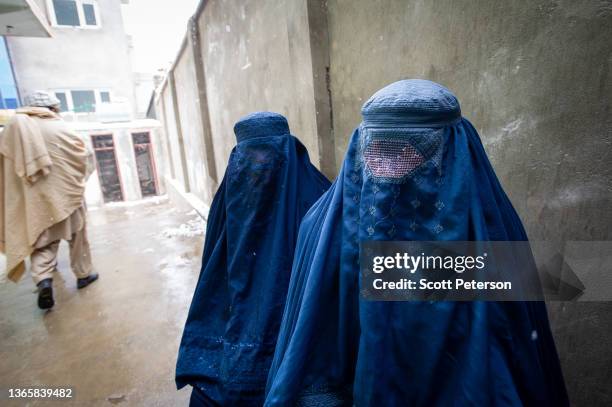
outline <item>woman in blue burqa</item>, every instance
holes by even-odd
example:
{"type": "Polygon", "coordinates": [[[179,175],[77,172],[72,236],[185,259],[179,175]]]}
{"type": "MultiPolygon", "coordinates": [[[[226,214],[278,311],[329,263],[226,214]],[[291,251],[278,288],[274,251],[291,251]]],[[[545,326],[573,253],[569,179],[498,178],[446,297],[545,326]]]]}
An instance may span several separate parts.
{"type": "Polygon", "coordinates": [[[237,144],[231,153],[224,178],[213,200],[208,218],[201,271],[184,330],[177,361],[176,382],[179,389],[189,384],[193,386],[191,405],[254,406],[263,404],[267,374],[273,354],[286,297],[299,225],[306,212],[331,184],[311,163],[305,147],[290,133],[286,118],[276,113],[259,112],[248,115],[237,122],[234,128],[237,144]]]}
{"type": "Polygon", "coordinates": [[[339,177],[304,218],[299,234],[288,296],[274,359],[268,376],[266,406],[566,406],[568,402],[559,362],[547,318],[545,304],[541,302],[401,302],[369,301],[360,296],[359,242],[370,240],[419,241],[523,241],[527,238],[520,220],[496,177],[475,128],[461,114],[458,100],[449,90],[433,82],[422,80],[404,80],[392,84],[375,93],[362,107],[363,122],[353,134],[339,177]]]}

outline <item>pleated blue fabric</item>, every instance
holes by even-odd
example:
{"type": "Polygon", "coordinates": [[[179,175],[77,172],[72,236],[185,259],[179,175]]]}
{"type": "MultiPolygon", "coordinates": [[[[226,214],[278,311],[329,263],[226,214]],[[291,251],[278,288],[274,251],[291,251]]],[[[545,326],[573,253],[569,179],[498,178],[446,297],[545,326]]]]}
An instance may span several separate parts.
{"type": "Polygon", "coordinates": [[[458,100],[449,90],[438,84],[423,80],[404,80],[392,84],[375,93],[362,108],[363,121],[353,134],[338,178],[304,218],[299,234],[289,291],[276,351],[267,382],[266,406],[563,406],[569,404],[544,302],[388,302],[363,300],[359,294],[359,242],[367,240],[448,241],[526,241],[527,237],[520,220],[503,190],[486,155],[477,132],[467,119],[462,118],[458,100]]]}
{"type": "Polygon", "coordinates": [[[262,405],[267,375],[273,354],[286,297],[299,225],[305,213],[330,185],[329,181],[311,164],[305,147],[291,134],[286,120],[281,114],[258,111],[239,120],[234,128],[238,143],[231,153],[224,178],[213,200],[208,219],[201,271],[189,312],[179,351],[176,372],[177,387],[181,388],[188,384],[193,386],[195,394],[192,400],[200,400],[203,405],[262,405]]]}

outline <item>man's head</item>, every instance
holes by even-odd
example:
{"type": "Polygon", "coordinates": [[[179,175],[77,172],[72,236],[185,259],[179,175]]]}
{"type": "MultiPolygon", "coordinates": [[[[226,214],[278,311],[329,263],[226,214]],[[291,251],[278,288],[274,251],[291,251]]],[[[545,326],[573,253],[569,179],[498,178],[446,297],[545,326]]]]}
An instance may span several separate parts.
{"type": "Polygon", "coordinates": [[[60,113],[60,106],[61,102],[56,96],[48,92],[44,91],[35,91],[24,98],[25,105],[35,107],[44,107],[49,109],[56,113],[60,113]]]}

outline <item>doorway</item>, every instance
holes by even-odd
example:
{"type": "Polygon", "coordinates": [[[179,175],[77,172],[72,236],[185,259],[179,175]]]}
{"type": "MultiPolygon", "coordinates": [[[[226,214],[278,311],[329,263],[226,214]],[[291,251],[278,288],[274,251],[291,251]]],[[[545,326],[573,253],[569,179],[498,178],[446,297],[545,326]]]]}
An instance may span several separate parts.
{"type": "Polygon", "coordinates": [[[154,161],[149,132],[140,132],[136,133],[132,133],[133,145],[141,193],[143,198],[146,197],[158,195],[158,191],[154,161]]]}
{"type": "Polygon", "coordinates": [[[103,135],[92,135],[92,144],[94,149],[99,180],[103,196],[104,202],[124,201],[123,193],[117,160],[116,156],[114,139],[112,134],[105,134],[103,135]]]}

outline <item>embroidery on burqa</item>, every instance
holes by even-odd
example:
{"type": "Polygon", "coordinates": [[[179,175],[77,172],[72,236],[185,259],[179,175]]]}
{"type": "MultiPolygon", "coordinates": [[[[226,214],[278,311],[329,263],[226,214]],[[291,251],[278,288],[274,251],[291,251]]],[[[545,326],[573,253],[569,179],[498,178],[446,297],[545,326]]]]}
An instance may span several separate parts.
{"type": "MultiPolygon", "coordinates": [[[[358,208],[360,204],[361,200],[361,193],[360,189],[361,179],[361,173],[362,165],[361,160],[358,158],[354,160],[355,164],[354,163],[354,168],[351,169],[352,175],[349,177],[351,182],[353,183],[353,193],[352,199],[358,208]]],[[[357,216],[357,225],[361,226],[362,222],[361,220],[361,216],[357,216]]]]}
{"type": "MultiPolygon", "coordinates": [[[[372,198],[365,214],[368,218],[366,231],[369,237],[373,236],[376,231],[384,227],[383,231],[388,238],[392,239],[397,235],[397,230],[394,220],[397,210],[397,202],[402,185],[411,182],[418,186],[425,182],[423,175],[426,169],[433,168],[437,173],[436,185],[443,185],[441,164],[443,152],[443,129],[414,129],[410,128],[388,129],[361,127],[360,154],[355,166],[355,173],[352,178],[356,178],[360,169],[364,177],[372,181],[371,191],[372,198]],[[379,184],[386,184],[391,193],[391,200],[389,204],[384,203],[385,209],[375,204],[381,202],[379,194],[380,190],[379,184]]],[[[416,210],[423,204],[416,195],[409,203],[416,210]]],[[[433,203],[437,213],[441,212],[445,205],[440,199],[433,203]]],[[[435,234],[441,233],[444,229],[439,221],[431,230],[435,234]]],[[[415,232],[420,227],[414,219],[409,226],[415,232]]],[[[357,196],[355,202],[360,203],[357,196]]]]}
{"type": "MultiPolygon", "coordinates": [[[[281,152],[275,147],[262,143],[253,142],[249,143],[244,145],[240,145],[236,147],[236,164],[230,169],[231,177],[231,181],[238,184],[248,186],[248,188],[244,188],[245,192],[243,198],[247,208],[269,208],[272,203],[271,199],[275,196],[274,191],[274,178],[278,175],[278,170],[284,164],[285,159],[281,152]],[[255,190],[261,191],[259,194],[251,193],[255,190]]],[[[268,219],[263,219],[261,223],[265,223],[268,219]]]]}
{"type": "MultiPolygon", "coordinates": [[[[286,164],[286,158],[278,146],[272,145],[256,140],[247,140],[236,146],[234,164],[228,169],[230,176],[229,180],[232,184],[241,186],[241,204],[247,214],[256,211],[260,214],[254,217],[255,221],[251,224],[253,238],[248,239],[245,243],[245,248],[242,260],[243,267],[250,269],[254,267],[257,260],[260,239],[254,236],[261,236],[267,229],[278,202],[277,186],[279,182],[275,180],[281,175],[280,169],[286,164]]],[[[228,383],[237,384],[249,384],[258,379],[252,379],[239,371],[240,366],[235,366],[233,371],[225,371],[224,375],[228,383]]],[[[237,344],[227,344],[233,354],[240,348],[254,348],[254,343],[245,342],[237,344]]],[[[284,269],[288,266],[278,259],[276,267],[284,269]]],[[[256,378],[261,376],[261,368],[259,373],[255,371],[252,377],[256,378]]],[[[254,342],[262,341],[257,337],[250,339],[254,342]]],[[[286,258],[286,254],[279,254],[280,257],[286,258]]],[[[266,293],[257,293],[262,297],[266,293]]],[[[268,270],[272,273],[277,270],[268,270]]],[[[232,312],[230,307],[227,312],[232,312]]]]}

